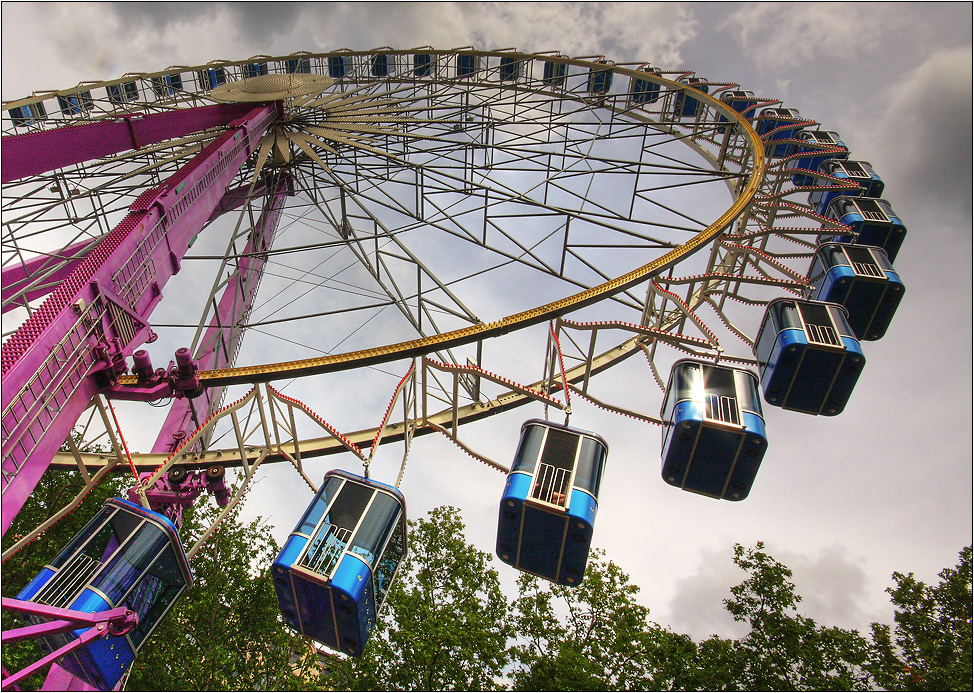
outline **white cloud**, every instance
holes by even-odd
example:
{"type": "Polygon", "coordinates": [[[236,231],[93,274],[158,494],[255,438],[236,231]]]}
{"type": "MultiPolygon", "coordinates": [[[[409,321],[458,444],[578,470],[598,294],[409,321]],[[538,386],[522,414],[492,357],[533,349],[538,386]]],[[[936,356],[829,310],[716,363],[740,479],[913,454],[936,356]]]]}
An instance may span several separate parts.
{"type": "Polygon", "coordinates": [[[831,55],[847,60],[852,59],[855,55],[874,50],[881,45],[882,39],[897,20],[892,14],[879,12],[873,3],[749,3],[740,5],[717,27],[736,36],[742,50],[761,64],[779,69],[787,69],[802,65],[817,57],[831,55]],[[862,31],[866,25],[870,31],[862,31]]]}

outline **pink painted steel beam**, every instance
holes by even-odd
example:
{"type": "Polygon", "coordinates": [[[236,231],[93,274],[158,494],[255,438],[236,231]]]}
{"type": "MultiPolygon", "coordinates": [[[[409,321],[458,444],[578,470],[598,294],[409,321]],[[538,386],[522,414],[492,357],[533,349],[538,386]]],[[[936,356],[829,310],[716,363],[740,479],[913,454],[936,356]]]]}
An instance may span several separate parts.
{"type": "Polygon", "coordinates": [[[121,223],[88,255],[3,346],[0,364],[2,375],[2,520],[4,533],[93,395],[112,384],[111,362],[130,355],[149,336],[148,316],[161,298],[163,285],[176,273],[193,237],[201,230],[262,135],[279,114],[277,105],[253,105],[245,117],[232,121],[229,128],[161,186],[142,193],[121,223]]]}
{"type": "MultiPolygon", "coordinates": [[[[217,305],[217,309],[194,357],[200,370],[218,369],[231,365],[242,340],[244,331],[242,325],[248,318],[267,258],[259,254],[270,249],[278,226],[286,197],[293,194],[293,184],[289,177],[280,181],[260,216],[224,292],[217,305]]],[[[190,401],[185,398],[178,398],[173,403],[151,452],[172,452],[182,439],[198,427],[193,421],[190,401]]],[[[201,420],[206,418],[219,393],[219,388],[210,388],[191,402],[201,420]]]]}
{"type": "Polygon", "coordinates": [[[7,183],[70,165],[92,160],[228,124],[246,114],[252,104],[218,104],[147,115],[130,116],[88,124],[2,137],[2,182],[7,183]]]}

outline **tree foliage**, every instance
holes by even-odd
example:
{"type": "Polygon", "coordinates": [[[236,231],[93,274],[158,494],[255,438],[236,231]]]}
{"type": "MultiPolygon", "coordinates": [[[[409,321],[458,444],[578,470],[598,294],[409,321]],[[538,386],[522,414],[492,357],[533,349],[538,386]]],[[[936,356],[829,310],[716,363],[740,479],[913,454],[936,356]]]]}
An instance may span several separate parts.
{"type": "Polygon", "coordinates": [[[889,690],[970,690],[974,679],[972,643],[972,549],[969,545],[960,552],[958,566],[940,571],[940,583],[931,587],[916,579],[913,574],[893,573],[894,587],[888,588],[895,609],[893,630],[886,624],[873,624],[873,641],[877,655],[874,670],[880,685],[889,690]]]}
{"type": "Polygon", "coordinates": [[[661,628],[649,619],[649,609],[635,601],[639,589],[615,563],[606,560],[602,552],[594,550],[590,556],[585,578],[578,587],[555,585],[523,573],[518,580],[519,596],[514,602],[513,622],[520,641],[511,648],[514,662],[513,681],[516,690],[619,690],[668,688],[682,678],[679,654],[693,648],[692,640],[661,628]]]}
{"type": "Polygon", "coordinates": [[[490,555],[465,542],[463,522],[458,509],[444,505],[431,511],[428,518],[410,522],[408,552],[363,656],[355,660],[336,656],[327,660],[322,684],[355,690],[490,690],[496,687],[507,661],[507,642],[512,633],[507,622],[508,605],[501,589],[497,571],[492,568],[490,555]]]}
{"type": "MultiPolygon", "coordinates": [[[[889,593],[894,607],[893,625],[874,624],[868,637],[856,631],[824,626],[798,612],[801,601],[788,567],[774,559],[760,542],[751,548],[735,545],[732,559],[747,575],[724,602],[727,612],[749,630],[737,640],[713,636],[700,642],[654,623],[625,571],[594,549],[582,584],[576,587],[557,586],[525,574],[518,577],[518,594],[510,603],[502,591],[492,556],[467,543],[459,510],[445,505],[410,523],[409,548],[362,658],[327,653],[287,629],[280,616],[269,568],[278,551],[269,527],[259,520],[243,525],[232,513],[191,561],[196,581],[144,647],[129,677],[128,688],[152,690],[212,689],[443,690],[766,690],[970,690],[972,683],[972,548],[962,549],[958,566],[941,571],[937,585],[926,585],[911,574],[894,573],[889,593]]],[[[127,477],[98,489],[78,512],[4,568],[4,594],[15,594],[78,529],[107,497],[125,489],[127,477]]],[[[32,528],[76,493],[80,480],[62,472],[46,476],[8,535],[32,528]]],[[[185,515],[182,535],[188,547],[212,521],[218,510],[203,502],[185,515]]],[[[30,661],[24,649],[3,648],[4,664],[10,671],[30,661]]]]}
{"type": "Polygon", "coordinates": [[[795,592],[791,570],[763,551],[764,545],[759,541],[753,549],[746,549],[739,544],[734,547],[734,562],[748,573],[748,579],[731,589],[731,598],[725,601],[725,607],[735,620],[749,624],[751,630],[733,644],[725,686],[749,690],[868,690],[871,676],[866,668],[870,655],[869,641],[857,631],[820,626],[813,620],[798,613],[797,607],[802,598],[795,592]]]}

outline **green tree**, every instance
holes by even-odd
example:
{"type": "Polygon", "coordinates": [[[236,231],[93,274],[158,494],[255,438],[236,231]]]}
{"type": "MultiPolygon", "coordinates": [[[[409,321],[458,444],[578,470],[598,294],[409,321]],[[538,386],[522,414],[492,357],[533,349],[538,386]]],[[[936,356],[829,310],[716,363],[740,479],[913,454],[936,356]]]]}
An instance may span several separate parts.
{"type": "Polygon", "coordinates": [[[821,626],[796,611],[801,598],[795,591],[791,570],[765,553],[762,541],[753,548],[747,549],[738,544],[734,546],[734,562],[748,573],[748,579],[731,589],[732,598],[725,600],[725,607],[735,620],[750,624],[750,631],[734,643],[732,654],[724,653],[725,665],[731,667],[731,676],[724,687],[748,690],[868,690],[873,684],[867,667],[870,661],[870,642],[857,631],[821,626]]]}
{"type": "MultiPolygon", "coordinates": [[[[193,557],[191,564],[195,586],[184,594],[141,651],[131,671],[127,689],[138,690],[283,690],[308,687],[310,682],[301,673],[310,669],[317,675],[317,655],[307,640],[300,638],[288,629],[281,618],[270,569],[279,549],[271,534],[271,527],[259,518],[247,524],[242,524],[232,512],[193,557]]],[[[188,549],[214,519],[219,509],[202,496],[193,509],[185,513],[181,536],[188,549]]]]}
{"type": "Polygon", "coordinates": [[[357,690],[489,690],[497,688],[508,662],[507,642],[512,633],[507,623],[508,605],[501,589],[497,571],[491,567],[492,557],[467,543],[464,534],[465,527],[458,509],[446,505],[431,510],[427,518],[409,522],[408,552],[362,657],[350,659],[337,654],[326,659],[322,685],[357,690]]]}
{"type": "Polygon", "coordinates": [[[590,555],[584,579],[577,587],[555,585],[526,574],[519,577],[519,595],[514,604],[513,622],[520,641],[511,649],[517,664],[513,671],[514,687],[519,690],[603,690],[664,689],[683,686],[687,681],[684,665],[697,649],[690,637],[669,632],[650,620],[648,608],[636,602],[639,589],[615,563],[606,560],[603,553],[595,548],[590,555]]]}
{"type": "Polygon", "coordinates": [[[894,630],[884,624],[873,624],[873,642],[876,650],[874,672],[881,685],[888,690],[970,690],[974,684],[972,641],[972,549],[969,545],[961,550],[957,566],[940,571],[940,583],[931,587],[916,579],[913,574],[893,573],[894,587],[888,588],[894,608],[894,630]]]}

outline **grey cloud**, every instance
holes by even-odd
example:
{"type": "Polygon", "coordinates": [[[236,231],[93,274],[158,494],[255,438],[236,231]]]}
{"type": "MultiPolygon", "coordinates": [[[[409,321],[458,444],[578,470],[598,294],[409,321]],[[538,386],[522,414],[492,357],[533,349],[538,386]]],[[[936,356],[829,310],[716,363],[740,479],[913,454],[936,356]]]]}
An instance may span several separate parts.
{"type": "MultiPolygon", "coordinates": [[[[884,599],[881,585],[871,583],[867,576],[867,565],[863,558],[852,555],[846,547],[836,544],[807,555],[770,546],[766,549],[775,559],[792,569],[796,591],[802,598],[798,608],[799,613],[811,618],[821,625],[866,630],[873,620],[887,620],[882,606],[884,599]]],[[[688,632],[696,638],[705,638],[714,633],[723,637],[740,637],[748,631],[747,624],[735,623],[722,604],[730,597],[730,588],[746,579],[746,574],[733,564],[730,549],[701,551],[697,573],[678,580],[669,608],[669,623],[674,629],[688,632]]]]}

